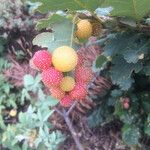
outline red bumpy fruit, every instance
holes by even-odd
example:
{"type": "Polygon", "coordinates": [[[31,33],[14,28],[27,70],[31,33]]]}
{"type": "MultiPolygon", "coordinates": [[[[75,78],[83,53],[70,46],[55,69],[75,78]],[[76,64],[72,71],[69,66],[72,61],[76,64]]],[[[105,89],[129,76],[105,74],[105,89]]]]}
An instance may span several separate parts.
{"type": "Polygon", "coordinates": [[[62,91],[60,87],[51,87],[49,90],[51,94],[51,96],[59,100],[63,98],[65,96],[65,92],[63,90],[62,91]]]}
{"type": "Polygon", "coordinates": [[[82,100],[86,98],[87,92],[86,85],[84,84],[85,83],[80,82],[76,83],[76,84],[74,88],[70,93],[71,98],[75,100],[82,100]]]}
{"type": "Polygon", "coordinates": [[[62,80],[63,76],[63,74],[59,71],[52,67],[51,67],[48,69],[43,71],[41,77],[44,84],[49,87],[54,86],[58,86],[62,80]]]}
{"type": "Polygon", "coordinates": [[[73,104],[73,100],[72,99],[69,95],[65,95],[60,101],[60,104],[65,107],[69,107],[73,104]]]}
{"type": "Polygon", "coordinates": [[[40,50],[36,52],[33,57],[33,62],[36,67],[40,70],[44,70],[49,68],[51,66],[52,62],[52,57],[50,53],[48,51],[44,50],[40,50]]]}

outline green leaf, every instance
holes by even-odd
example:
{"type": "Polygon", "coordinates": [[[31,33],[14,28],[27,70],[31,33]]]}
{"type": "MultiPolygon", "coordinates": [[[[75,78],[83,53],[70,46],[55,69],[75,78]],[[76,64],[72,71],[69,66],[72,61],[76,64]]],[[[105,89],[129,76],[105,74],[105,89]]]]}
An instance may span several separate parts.
{"type": "Polygon", "coordinates": [[[124,58],[128,63],[136,63],[139,61],[137,60],[144,59],[144,55],[148,54],[150,44],[150,40],[143,40],[139,43],[136,43],[132,45],[128,46],[128,48],[123,52],[124,58]]]}
{"type": "Polygon", "coordinates": [[[108,6],[112,6],[114,8],[111,14],[114,16],[118,16],[120,17],[124,16],[134,18],[136,20],[141,20],[144,16],[149,14],[150,12],[150,1],[148,0],[124,0],[126,1],[122,0],[105,0],[103,4],[103,6],[108,7],[108,6]]]}
{"type": "Polygon", "coordinates": [[[57,105],[59,102],[60,101],[50,96],[48,96],[46,100],[49,102],[49,106],[52,106],[50,107],[57,105]]]}
{"type": "Polygon", "coordinates": [[[28,74],[27,73],[24,77],[24,86],[27,87],[33,84],[34,84],[34,79],[32,75],[28,74]]]}
{"type": "Polygon", "coordinates": [[[97,126],[105,122],[108,122],[112,120],[112,112],[109,106],[107,105],[105,104],[107,103],[102,103],[101,106],[97,107],[99,108],[94,109],[94,110],[89,116],[87,122],[88,120],[88,125],[92,128],[97,126]]]}
{"type": "Polygon", "coordinates": [[[120,90],[114,89],[116,90],[112,90],[111,93],[111,97],[108,98],[108,105],[111,106],[115,106],[116,102],[116,100],[117,102],[119,97],[120,99],[120,96],[124,93],[120,90]]]}
{"type": "Polygon", "coordinates": [[[53,32],[52,33],[48,32],[45,32],[38,35],[33,39],[33,45],[37,45],[39,46],[49,48],[47,49],[51,52],[58,47],[63,46],[63,45],[70,46],[71,41],[72,29],[72,25],[71,21],[66,19],[67,20],[65,20],[58,24],[54,24],[52,30],[53,28],[53,32]]]}
{"type": "Polygon", "coordinates": [[[129,145],[129,146],[133,146],[138,144],[139,142],[139,140],[141,136],[139,128],[135,126],[125,124],[122,129],[122,137],[125,143],[129,145]]]}
{"type": "Polygon", "coordinates": [[[106,42],[105,41],[105,45],[103,55],[107,57],[112,57],[116,55],[117,54],[122,54],[122,52],[124,52],[127,47],[128,49],[128,46],[133,45],[134,41],[138,38],[137,35],[134,34],[129,32],[125,32],[121,33],[117,33],[110,36],[111,35],[107,35],[109,36],[106,42]]]}
{"type": "Polygon", "coordinates": [[[150,76],[150,62],[148,62],[143,68],[143,70],[146,76],[150,76]]]}
{"type": "Polygon", "coordinates": [[[53,14],[53,15],[48,17],[47,19],[43,19],[39,20],[37,24],[36,23],[36,27],[39,31],[40,30],[44,28],[47,28],[51,26],[56,23],[62,22],[65,18],[64,17],[57,14],[53,14]]]}
{"type": "Polygon", "coordinates": [[[112,63],[114,64],[111,69],[110,74],[111,72],[111,78],[113,83],[119,85],[122,90],[128,90],[131,86],[134,81],[132,77],[131,76],[134,70],[135,73],[138,73],[142,68],[142,64],[140,63],[135,63],[137,64],[130,63],[130,64],[126,62],[123,58],[119,57],[115,57],[117,58],[114,58],[112,63]]]}
{"type": "Polygon", "coordinates": [[[139,60],[144,58],[146,56],[144,55],[149,55],[150,40],[146,38],[141,34],[138,34],[130,32],[122,32],[124,33],[118,33],[113,35],[115,36],[109,36],[106,42],[105,43],[103,55],[107,57],[112,57],[118,55],[123,55],[124,59],[129,63],[137,63],[139,60]]]}
{"type": "Polygon", "coordinates": [[[54,41],[54,34],[49,32],[45,32],[38,34],[33,40],[33,42],[32,40],[33,45],[37,45],[43,47],[47,47],[48,48],[49,47],[49,43],[55,42],[54,41]]]}
{"type": "Polygon", "coordinates": [[[107,62],[107,58],[105,56],[101,55],[97,57],[96,62],[96,68],[101,68],[104,64],[105,63],[107,62]]]}
{"type": "Polygon", "coordinates": [[[144,111],[148,114],[150,113],[150,93],[148,92],[142,92],[140,95],[141,100],[144,111]]]}
{"type": "Polygon", "coordinates": [[[79,10],[88,10],[93,11],[100,5],[103,0],[91,0],[93,1],[89,0],[60,0],[62,1],[58,0],[30,0],[33,2],[41,2],[41,4],[43,5],[39,6],[38,11],[43,12],[41,13],[46,13],[50,11],[63,10],[64,10],[68,9],[72,11],[79,10]]]}

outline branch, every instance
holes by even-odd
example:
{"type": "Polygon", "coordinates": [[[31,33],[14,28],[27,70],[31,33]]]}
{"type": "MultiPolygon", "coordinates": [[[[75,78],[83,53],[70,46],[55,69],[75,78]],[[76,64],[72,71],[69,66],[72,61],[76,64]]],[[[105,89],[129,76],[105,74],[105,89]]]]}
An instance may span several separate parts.
{"type": "Polygon", "coordinates": [[[69,128],[69,129],[74,140],[78,149],[79,150],[84,150],[83,146],[82,145],[79,140],[77,133],[76,133],[72,123],[69,117],[70,112],[73,110],[77,103],[78,102],[74,102],[72,106],[70,107],[68,111],[66,111],[63,107],[63,110],[61,111],[56,108],[54,108],[55,111],[63,117],[66,123],[69,128]]]}
{"type": "Polygon", "coordinates": [[[74,128],[73,127],[72,122],[71,122],[69,117],[67,116],[69,115],[65,115],[64,119],[67,125],[68,126],[74,140],[78,149],[79,150],[84,150],[84,149],[81,143],[80,142],[78,137],[76,133],[74,128]]]}
{"type": "Polygon", "coordinates": [[[55,111],[63,117],[64,117],[64,114],[59,110],[55,107],[54,110],[55,111]]]}
{"type": "Polygon", "coordinates": [[[77,103],[77,101],[75,101],[66,113],[66,115],[69,115],[72,110],[73,110],[77,103]]]}

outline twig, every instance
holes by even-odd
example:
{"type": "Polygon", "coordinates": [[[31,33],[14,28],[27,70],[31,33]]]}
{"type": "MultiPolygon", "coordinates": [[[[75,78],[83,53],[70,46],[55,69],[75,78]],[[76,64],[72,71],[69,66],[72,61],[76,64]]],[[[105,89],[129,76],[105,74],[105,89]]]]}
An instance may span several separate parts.
{"type": "Polygon", "coordinates": [[[72,136],[75,142],[78,149],[79,150],[84,150],[84,149],[81,143],[80,142],[78,137],[76,133],[72,123],[69,117],[70,112],[71,112],[76,105],[77,102],[73,102],[75,103],[70,107],[68,111],[67,111],[64,109],[61,111],[56,108],[54,108],[55,111],[63,117],[67,125],[68,126],[72,136]]]}
{"type": "Polygon", "coordinates": [[[70,47],[72,47],[73,43],[74,34],[75,24],[76,19],[77,15],[78,14],[76,14],[73,19],[73,22],[71,34],[71,40],[70,47]]]}
{"type": "Polygon", "coordinates": [[[63,117],[64,115],[62,112],[55,107],[54,110],[55,111],[63,117]]]}
{"type": "Polygon", "coordinates": [[[73,110],[77,103],[77,101],[75,101],[69,109],[66,114],[67,115],[69,115],[72,110],[73,110]]]}
{"type": "Polygon", "coordinates": [[[84,149],[81,143],[80,142],[78,137],[76,133],[74,128],[73,127],[72,122],[70,120],[69,116],[65,114],[64,119],[67,125],[68,126],[74,140],[78,149],[79,150],[84,150],[84,149]]]}

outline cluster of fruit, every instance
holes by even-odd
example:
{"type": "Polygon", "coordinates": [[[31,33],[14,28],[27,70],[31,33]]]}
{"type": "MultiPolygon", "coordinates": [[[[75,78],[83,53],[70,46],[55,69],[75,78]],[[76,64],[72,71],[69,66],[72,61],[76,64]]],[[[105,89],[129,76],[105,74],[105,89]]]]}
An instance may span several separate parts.
{"type": "Polygon", "coordinates": [[[52,54],[45,50],[40,50],[35,53],[32,59],[32,61],[35,67],[40,71],[41,71],[41,78],[44,84],[44,85],[48,87],[50,92],[53,97],[60,100],[60,104],[65,107],[68,107],[72,105],[73,101],[84,100],[87,95],[87,86],[92,77],[92,70],[89,68],[83,66],[83,62],[82,61],[75,50],[73,48],[66,46],[62,46],[54,50],[52,54]]]}

